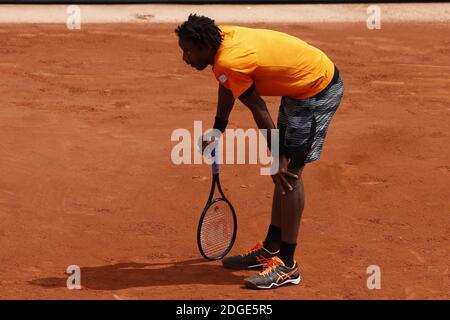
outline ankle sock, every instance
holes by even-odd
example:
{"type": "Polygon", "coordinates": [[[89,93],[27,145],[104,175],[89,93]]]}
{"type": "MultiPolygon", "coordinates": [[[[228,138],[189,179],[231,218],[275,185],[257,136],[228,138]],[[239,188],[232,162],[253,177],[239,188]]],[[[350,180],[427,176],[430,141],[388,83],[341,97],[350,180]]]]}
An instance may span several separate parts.
{"type": "Polygon", "coordinates": [[[266,238],[263,243],[265,249],[266,249],[271,252],[275,252],[279,250],[280,249],[281,235],[281,229],[278,227],[274,225],[270,224],[266,238]]]}
{"type": "Polygon", "coordinates": [[[287,267],[292,267],[294,264],[294,254],[296,247],[296,243],[293,244],[282,241],[281,240],[280,247],[280,251],[278,255],[278,256],[284,263],[287,267]]]}

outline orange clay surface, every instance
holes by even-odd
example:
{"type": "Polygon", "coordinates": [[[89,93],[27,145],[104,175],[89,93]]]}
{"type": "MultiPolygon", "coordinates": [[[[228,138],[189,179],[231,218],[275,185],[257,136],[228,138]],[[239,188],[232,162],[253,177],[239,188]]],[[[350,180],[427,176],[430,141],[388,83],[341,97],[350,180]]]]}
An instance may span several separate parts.
{"type": "MultiPolygon", "coordinates": [[[[381,30],[368,30],[364,23],[344,24],[257,25],[291,33],[324,50],[340,68],[345,82],[345,97],[331,124],[320,161],[307,166],[304,172],[306,200],[296,259],[300,261],[302,278],[301,285],[268,291],[256,291],[243,288],[243,279],[253,272],[224,270],[218,262],[206,262],[199,255],[196,243],[197,222],[210,188],[210,168],[206,165],[174,165],[171,161],[171,132],[177,128],[193,129],[193,120],[202,120],[210,126],[215,112],[217,83],[210,70],[198,72],[182,62],[172,24],[83,25],[81,31],[68,31],[64,25],[1,25],[0,37],[0,298],[77,299],[386,299],[450,298],[449,249],[450,245],[449,204],[450,153],[450,45],[448,24],[383,24],[381,30]],[[67,290],[65,270],[71,265],[81,266],[81,290],[67,290]],[[381,290],[367,290],[368,265],[378,265],[381,269],[381,290]]],[[[232,254],[242,252],[264,237],[269,221],[273,184],[270,177],[259,175],[259,165],[223,165],[222,184],[238,215],[239,232],[232,254]]],[[[230,118],[230,128],[255,128],[250,112],[238,102],[230,118]]],[[[276,119],[279,97],[267,97],[271,115],[276,119]]]]}

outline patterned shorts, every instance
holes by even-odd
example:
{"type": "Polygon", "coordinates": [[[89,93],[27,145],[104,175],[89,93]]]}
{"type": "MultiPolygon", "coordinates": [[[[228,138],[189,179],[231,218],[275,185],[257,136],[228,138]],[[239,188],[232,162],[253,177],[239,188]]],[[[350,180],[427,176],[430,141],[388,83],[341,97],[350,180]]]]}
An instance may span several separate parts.
{"type": "Polygon", "coordinates": [[[305,164],[319,159],[326,135],[329,124],[340,103],[344,90],[344,84],[336,68],[335,71],[335,76],[328,87],[318,94],[310,98],[300,100],[287,97],[282,97],[278,117],[278,127],[280,131],[280,152],[286,154],[291,160],[289,166],[290,169],[299,168],[305,164]]]}

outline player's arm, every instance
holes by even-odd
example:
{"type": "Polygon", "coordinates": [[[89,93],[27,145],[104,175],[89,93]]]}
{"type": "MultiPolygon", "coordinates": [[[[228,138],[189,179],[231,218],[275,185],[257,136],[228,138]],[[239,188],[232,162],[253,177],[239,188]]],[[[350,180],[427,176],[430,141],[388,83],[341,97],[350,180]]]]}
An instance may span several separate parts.
{"type": "Polygon", "coordinates": [[[215,120],[214,128],[224,132],[228,122],[228,119],[235,102],[235,98],[233,96],[232,92],[223,86],[224,85],[219,84],[218,93],[218,99],[215,120]]]}
{"type": "MultiPolygon", "coordinates": [[[[215,119],[214,123],[213,128],[218,130],[223,133],[225,130],[228,123],[228,119],[235,102],[235,98],[233,96],[232,92],[220,84],[219,83],[218,94],[217,107],[215,119]]],[[[211,140],[203,140],[203,136],[201,143],[202,149],[202,153],[207,146],[215,140],[213,136],[211,140]]]]}
{"type": "Polygon", "coordinates": [[[253,85],[243,93],[239,98],[242,103],[249,108],[252,113],[254,119],[259,129],[268,129],[267,139],[268,147],[271,151],[271,135],[269,130],[276,129],[276,127],[269,113],[265,102],[260,96],[255,89],[255,85],[253,85]]]}

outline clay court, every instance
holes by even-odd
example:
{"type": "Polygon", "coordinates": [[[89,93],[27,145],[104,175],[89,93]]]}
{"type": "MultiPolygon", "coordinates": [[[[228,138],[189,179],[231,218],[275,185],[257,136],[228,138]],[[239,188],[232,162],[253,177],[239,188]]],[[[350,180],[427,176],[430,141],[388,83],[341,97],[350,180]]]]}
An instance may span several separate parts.
{"type": "MultiPolygon", "coordinates": [[[[385,22],[380,30],[368,30],[364,22],[330,23],[240,24],[274,29],[291,33],[322,49],[340,68],[346,87],[343,101],[330,126],[321,160],[306,167],[304,173],[306,199],[296,259],[300,260],[302,279],[301,285],[268,291],[255,291],[244,288],[242,280],[253,272],[224,270],[219,262],[206,262],[199,254],[196,241],[197,222],[207,198],[210,186],[210,168],[206,165],[173,165],[170,156],[172,147],[171,132],[178,128],[193,129],[194,119],[212,125],[216,101],[217,83],[211,71],[197,72],[184,63],[173,31],[177,23],[82,24],[82,30],[68,30],[64,24],[2,24],[0,30],[0,92],[1,96],[0,139],[0,299],[450,299],[449,251],[450,243],[449,204],[450,152],[450,24],[445,22],[385,22]],[[68,290],[66,269],[70,264],[81,267],[81,290],[68,290]],[[381,290],[369,290],[366,285],[368,265],[378,265],[381,269],[381,290]]],[[[240,253],[264,237],[269,220],[273,184],[270,177],[259,175],[259,165],[223,165],[221,175],[222,184],[238,215],[239,231],[232,253],[240,253]]],[[[251,114],[241,103],[237,103],[230,119],[230,128],[255,128],[251,114]]],[[[280,98],[267,97],[271,115],[276,118],[280,98]]]]}

